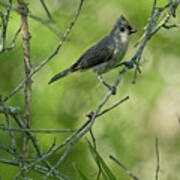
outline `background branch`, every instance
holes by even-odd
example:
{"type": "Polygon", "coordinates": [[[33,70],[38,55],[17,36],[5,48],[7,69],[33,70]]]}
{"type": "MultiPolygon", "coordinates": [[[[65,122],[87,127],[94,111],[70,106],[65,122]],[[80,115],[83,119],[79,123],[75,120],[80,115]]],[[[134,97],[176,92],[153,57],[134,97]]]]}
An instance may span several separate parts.
{"type": "MultiPolygon", "coordinates": [[[[31,71],[30,52],[30,36],[28,24],[28,17],[24,14],[28,14],[29,13],[25,13],[29,11],[27,7],[27,4],[22,0],[18,0],[19,8],[19,10],[21,14],[22,29],[23,39],[24,57],[25,72],[26,76],[27,77],[28,77],[31,71]]],[[[25,85],[25,90],[24,88],[25,96],[25,106],[24,119],[24,123],[26,128],[30,128],[31,110],[31,79],[28,79],[25,85]]],[[[25,133],[24,135],[23,154],[23,162],[25,166],[27,160],[28,154],[28,137],[25,133]]],[[[23,172],[25,173],[25,171],[23,172]]],[[[25,176],[27,175],[23,175],[25,176]]]]}

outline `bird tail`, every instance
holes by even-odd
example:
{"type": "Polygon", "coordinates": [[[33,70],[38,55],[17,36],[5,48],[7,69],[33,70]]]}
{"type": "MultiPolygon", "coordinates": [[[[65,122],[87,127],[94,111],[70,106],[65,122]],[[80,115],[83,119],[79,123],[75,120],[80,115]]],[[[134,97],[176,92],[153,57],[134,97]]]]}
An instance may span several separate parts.
{"type": "Polygon", "coordinates": [[[62,72],[55,75],[48,83],[49,84],[50,84],[55,81],[63,77],[64,77],[69,74],[75,71],[72,67],[68,69],[67,69],[62,72]]]}

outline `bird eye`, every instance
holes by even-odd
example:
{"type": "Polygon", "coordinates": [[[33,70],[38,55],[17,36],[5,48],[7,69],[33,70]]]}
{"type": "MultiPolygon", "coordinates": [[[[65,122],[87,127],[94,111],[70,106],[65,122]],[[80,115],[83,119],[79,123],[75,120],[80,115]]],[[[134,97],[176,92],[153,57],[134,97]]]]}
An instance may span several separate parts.
{"type": "Polygon", "coordinates": [[[121,32],[124,32],[125,30],[124,26],[123,28],[122,26],[120,29],[121,32]]]}

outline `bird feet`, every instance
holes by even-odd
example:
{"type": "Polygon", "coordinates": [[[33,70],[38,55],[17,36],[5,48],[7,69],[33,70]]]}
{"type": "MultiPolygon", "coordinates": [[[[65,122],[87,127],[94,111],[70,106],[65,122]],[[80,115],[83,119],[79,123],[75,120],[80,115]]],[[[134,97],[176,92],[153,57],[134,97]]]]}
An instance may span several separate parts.
{"type": "Polygon", "coordinates": [[[134,67],[134,63],[131,61],[127,61],[123,62],[117,65],[116,67],[118,67],[124,65],[128,67],[130,69],[132,69],[134,67]]]}

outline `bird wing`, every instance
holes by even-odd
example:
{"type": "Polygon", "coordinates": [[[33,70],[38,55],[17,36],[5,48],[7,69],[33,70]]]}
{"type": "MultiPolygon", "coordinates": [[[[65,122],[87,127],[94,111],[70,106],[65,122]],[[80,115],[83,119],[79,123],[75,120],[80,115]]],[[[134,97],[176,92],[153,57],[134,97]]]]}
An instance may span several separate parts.
{"type": "Polygon", "coordinates": [[[112,39],[108,36],[107,36],[95,45],[87,50],[79,59],[72,67],[75,70],[81,70],[90,68],[100,64],[108,61],[112,58],[114,51],[114,44],[112,39]]]}

